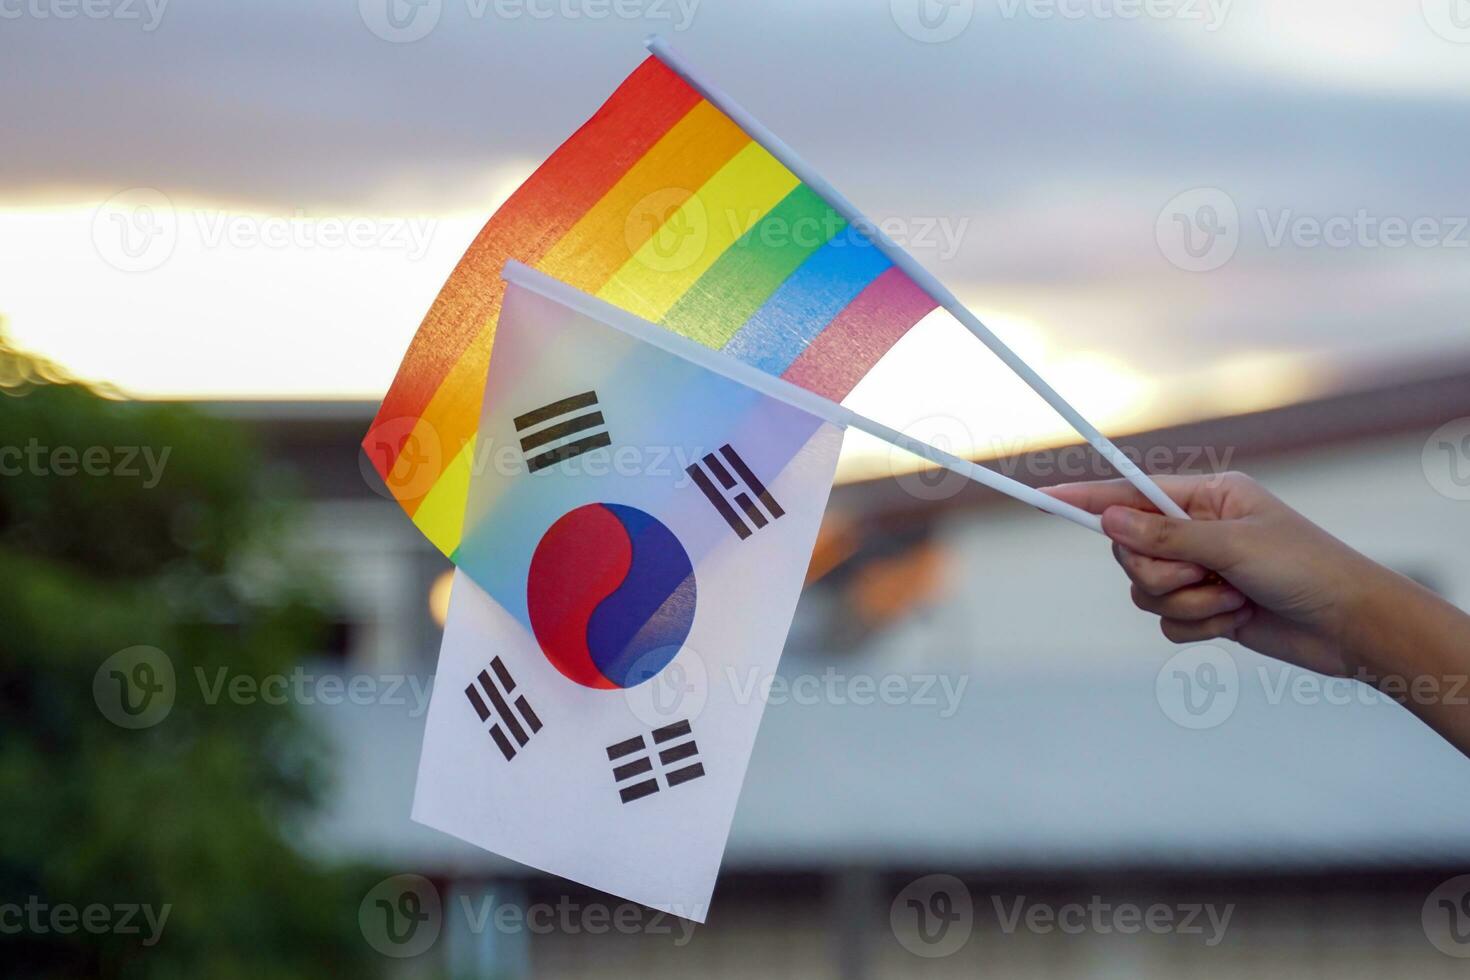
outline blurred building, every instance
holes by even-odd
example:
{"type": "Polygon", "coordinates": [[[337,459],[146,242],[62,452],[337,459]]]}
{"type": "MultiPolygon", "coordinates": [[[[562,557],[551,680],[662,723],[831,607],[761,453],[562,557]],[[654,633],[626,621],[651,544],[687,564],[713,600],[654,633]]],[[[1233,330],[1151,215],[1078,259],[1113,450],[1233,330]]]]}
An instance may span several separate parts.
{"type": "MultiPolygon", "coordinates": [[[[1470,966],[1436,949],[1429,934],[1470,927],[1435,887],[1470,867],[1470,764],[1401,709],[1353,684],[1329,685],[1225,644],[1181,657],[1133,607],[1105,545],[1075,527],[935,473],[838,487],[747,779],[709,922],[684,943],[679,925],[642,918],[632,936],[585,912],[622,903],[514,865],[408,820],[424,719],[408,684],[401,703],[311,708],[341,754],[329,811],[312,833],[315,848],[434,878],[445,898],[445,932],[432,953],[403,965],[405,976],[449,968],[480,977],[1137,977],[1464,977],[1470,966]],[[500,907],[543,910],[540,920],[485,914],[500,907]],[[910,884],[935,873],[954,881],[910,884]]],[[[1430,438],[1447,421],[1470,416],[1470,372],[1358,391],[1324,401],[1140,435],[1123,442],[1156,470],[1242,468],[1349,543],[1470,608],[1470,445],[1430,438]]],[[[433,672],[449,564],[425,543],[356,457],[372,411],[366,404],[217,405],[257,429],[286,478],[300,481],[312,503],[298,540],[336,580],[339,608],[332,646],[313,669],[427,679],[433,672]]],[[[1092,455],[1070,448],[991,463],[1035,485],[1096,476],[1092,455]]]]}

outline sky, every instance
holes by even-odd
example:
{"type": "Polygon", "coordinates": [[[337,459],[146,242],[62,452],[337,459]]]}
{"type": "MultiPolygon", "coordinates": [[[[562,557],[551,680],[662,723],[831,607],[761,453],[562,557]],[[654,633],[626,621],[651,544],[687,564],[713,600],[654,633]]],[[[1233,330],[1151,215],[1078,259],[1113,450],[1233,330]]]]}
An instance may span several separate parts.
{"type": "MultiPolygon", "coordinates": [[[[642,37],[660,32],[890,232],[1095,423],[1113,433],[1287,403],[1386,374],[1411,374],[1470,360],[1470,198],[1464,191],[1470,139],[1470,0],[770,0],[0,0],[0,134],[0,311],[15,342],[138,397],[380,399],[425,309],[480,225],[517,184],[591,113],[643,56],[642,37]]],[[[1065,438],[1065,426],[945,313],[919,325],[849,399],[851,407],[939,445],[986,455],[1065,438]]],[[[868,441],[853,439],[848,463],[891,459],[868,441]]]]}

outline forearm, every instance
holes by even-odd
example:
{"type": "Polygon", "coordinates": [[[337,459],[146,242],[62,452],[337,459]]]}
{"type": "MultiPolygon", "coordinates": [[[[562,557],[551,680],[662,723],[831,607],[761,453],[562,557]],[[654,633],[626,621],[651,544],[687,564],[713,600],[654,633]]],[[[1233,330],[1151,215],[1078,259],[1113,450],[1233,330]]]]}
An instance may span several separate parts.
{"type": "Polygon", "coordinates": [[[1470,756],[1470,616],[1429,590],[1403,576],[1379,567],[1368,573],[1345,611],[1341,641],[1345,656],[1361,679],[1405,707],[1466,754],[1470,756]]]}
{"type": "Polygon", "coordinates": [[[1114,554],[1132,583],[1132,599],[1139,608],[1158,616],[1164,636],[1179,644],[1226,638],[1299,668],[1362,680],[1400,703],[1470,757],[1470,616],[1416,583],[1377,564],[1327,533],[1242,474],[1226,474],[1212,478],[1159,477],[1160,485],[1193,519],[1183,521],[1160,514],[1127,481],[1106,481],[1051,488],[1046,492],[1102,516],[1103,530],[1114,543],[1114,554]]]}

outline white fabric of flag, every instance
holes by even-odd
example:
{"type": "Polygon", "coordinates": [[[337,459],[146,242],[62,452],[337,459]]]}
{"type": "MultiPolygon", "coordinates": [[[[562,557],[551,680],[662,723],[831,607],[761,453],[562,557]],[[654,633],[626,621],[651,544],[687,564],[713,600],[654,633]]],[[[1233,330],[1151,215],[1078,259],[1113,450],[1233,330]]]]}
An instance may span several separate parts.
{"type": "Polygon", "coordinates": [[[517,861],[699,922],[704,920],[763,708],[761,680],[773,676],[788,632],[835,471],[844,430],[802,407],[804,394],[770,378],[759,392],[684,341],[559,284],[509,283],[489,371],[463,536],[423,746],[413,819],[517,861]]]}

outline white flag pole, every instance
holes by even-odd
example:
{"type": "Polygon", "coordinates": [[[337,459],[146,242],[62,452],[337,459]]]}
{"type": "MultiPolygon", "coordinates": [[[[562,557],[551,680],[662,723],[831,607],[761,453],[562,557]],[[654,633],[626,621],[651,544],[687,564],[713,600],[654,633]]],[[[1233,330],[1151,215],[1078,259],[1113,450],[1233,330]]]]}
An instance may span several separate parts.
{"type": "Polygon", "coordinates": [[[1052,407],[1140,492],[1164,513],[1187,520],[1187,515],[1162,489],[979,320],[937,278],[894,242],[791,149],[725,93],[709,83],[657,34],[644,41],[648,50],[725,114],[825,201],[848,222],[868,236],[879,250],[943,308],[947,310],[1052,407]]]}
{"type": "Polygon", "coordinates": [[[1054,498],[1020,482],[912,438],[855,413],[844,406],[661,327],[512,259],[504,266],[503,277],[508,283],[523,287],[701,367],[834,424],[858,429],[972,480],[1097,533],[1103,533],[1099,517],[1054,498]]]}

